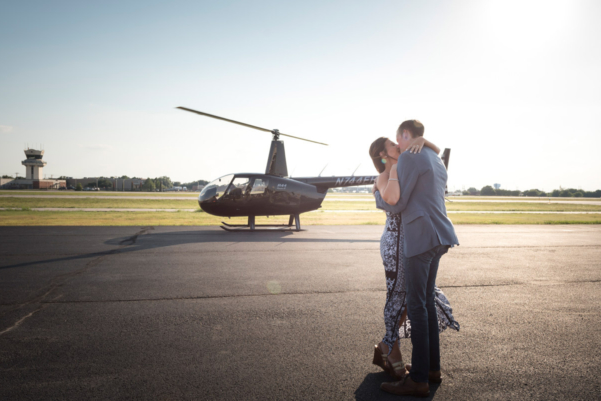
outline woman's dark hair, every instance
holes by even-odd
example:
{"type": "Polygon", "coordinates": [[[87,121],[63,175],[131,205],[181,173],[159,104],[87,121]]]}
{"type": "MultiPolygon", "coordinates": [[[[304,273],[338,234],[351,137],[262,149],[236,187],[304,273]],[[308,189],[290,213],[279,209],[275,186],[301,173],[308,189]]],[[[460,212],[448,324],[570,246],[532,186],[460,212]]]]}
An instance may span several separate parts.
{"type": "Polygon", "coordinates": [[[383,151],[387,151],[385,146],[388,139],[384,137],[380,137],[373,142],[370,147],[369,153],[371,157],[375,167],[380,174],[385,170],[385,165],[382,161],[382,156],[379,155],[383,151]]]}

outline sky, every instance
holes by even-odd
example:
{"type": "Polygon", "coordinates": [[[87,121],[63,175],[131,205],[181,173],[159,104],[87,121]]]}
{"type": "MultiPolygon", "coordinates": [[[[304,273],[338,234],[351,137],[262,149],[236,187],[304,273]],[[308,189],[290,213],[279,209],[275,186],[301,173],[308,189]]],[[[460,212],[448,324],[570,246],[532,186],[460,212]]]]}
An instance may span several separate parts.
{"type": "Polygon", "coordinates": [[[371,142],[382,135],[394,139],[397,126],[406,119],[419,119],[425,126],[425,137],[441,148],[451,148],[448,185],[451,190],[500,183],[502,188],[552,190],[561,186],[592,190],[601,189],[601,24],[601,2],[593,0],[413,1],[144,1],[0,1],[0,157],[0,174],[25,175],[23,149],[44,147],[47,177],[136,176],[146,178],[166,175],[177,181],[209,180],[233,172],[264,172],[271,135],[174,109],[181,106],[330,144],[326,147],[284,137],[290,175],[298,176],[331,175],[376,175],[367,151],[371,142]]]}

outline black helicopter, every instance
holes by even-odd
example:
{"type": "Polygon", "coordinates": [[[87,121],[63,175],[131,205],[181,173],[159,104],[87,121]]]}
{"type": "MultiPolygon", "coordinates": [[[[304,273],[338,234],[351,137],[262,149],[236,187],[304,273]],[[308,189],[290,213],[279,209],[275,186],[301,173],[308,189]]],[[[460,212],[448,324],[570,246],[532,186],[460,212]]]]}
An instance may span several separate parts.
{"type": "MultiPolygon", "coordinates": [[[[227,231],[254,231],[266,229],[294,230],[301,231],[299,214],[320,208],[328,190],[332,188],[374,184],[376,176],[354,176],[310,177],[292,178],[288,176],[284,145],[283,141],[279,139],[280,135],[327,146],[327,144],[285,134],[276,129],[271,130],[183,107],[176,107],[182,110],[271,133],[273,137],[268,157],[265,174],[255,173],[245,173],[229,174],[216,179],[205,186],[199,195],[198,202],[202,210],[213,215],[225,217],[248,216],[248,225],[234,225],[223,222],[221,228],[227,231]],[[255,216],[275,216],[278,215],[289,215],[288,225],[261,225],[255,224],[255,216]]],[[[445,149],[442,159],[447,168],[451,149],[445,149]]]]}

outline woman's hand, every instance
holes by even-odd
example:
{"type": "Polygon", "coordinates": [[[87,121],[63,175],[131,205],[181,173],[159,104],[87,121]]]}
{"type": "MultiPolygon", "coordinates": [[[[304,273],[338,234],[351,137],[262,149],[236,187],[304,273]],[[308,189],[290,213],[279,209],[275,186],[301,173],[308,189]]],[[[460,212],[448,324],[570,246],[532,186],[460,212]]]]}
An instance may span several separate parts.
{"type": "Polygon", "coordinates": [[[398,177],[397,164],[393,164],[390,171],[389,180],[390,178],[394,179],[398,179],[398,177]]]}
{"type": "Polygon", "coordinates": [[[426,141],[424,137],[415,137],[411,142],[405,151],[409,151],[411,153],[420,153],[426,141]]]}

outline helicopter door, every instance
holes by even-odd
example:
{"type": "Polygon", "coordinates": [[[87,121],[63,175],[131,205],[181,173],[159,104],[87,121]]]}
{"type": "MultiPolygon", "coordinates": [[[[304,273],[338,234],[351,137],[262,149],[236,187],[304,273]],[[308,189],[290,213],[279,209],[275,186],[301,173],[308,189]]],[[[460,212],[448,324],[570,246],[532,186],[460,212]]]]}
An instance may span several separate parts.
{"type": "Polygon", "coordinates": [[[244,212],[248,201],[248,197],[249,183],[250,179],[247,177],[236,177],[232,182],[223,197],[223,200],[230,204],[237,212],[244,212]]]}
{"type": "Polygon", "coordinates": [[[253,178],[251,186],[249,189],[249,202],[248,200],[249,213],[256,215],[267,215],[270,213],[264,210],[267,203],[267,199],[266,193],[269,182],[268,178],[264,177],[259,178],[253,178]]]}
{"type": "Polygon", "coordinates": [[[268,180],[264,178],[255,178],[250,193],[251,198],[260,197],[265,194],[268,184],[268,180]]]}

